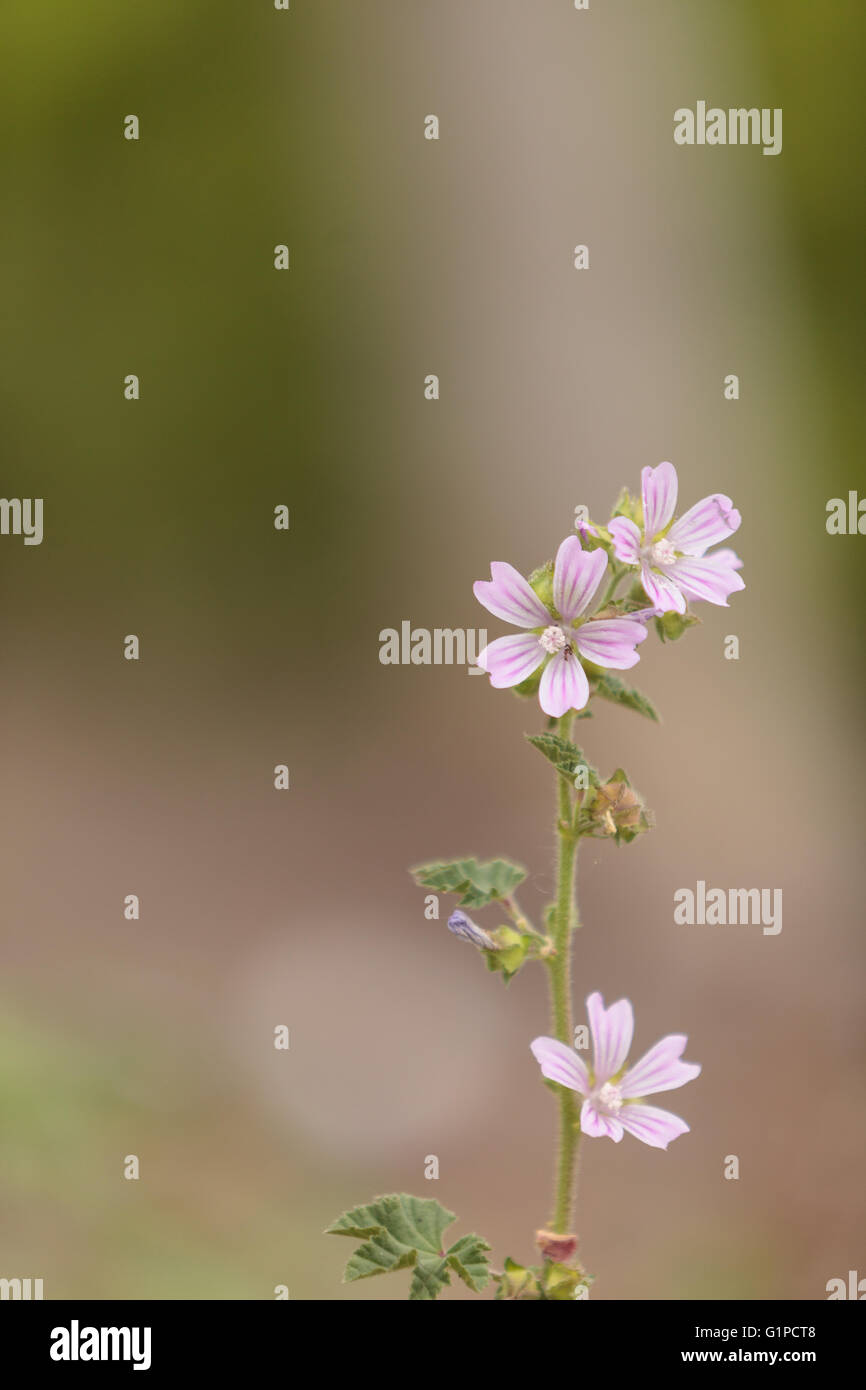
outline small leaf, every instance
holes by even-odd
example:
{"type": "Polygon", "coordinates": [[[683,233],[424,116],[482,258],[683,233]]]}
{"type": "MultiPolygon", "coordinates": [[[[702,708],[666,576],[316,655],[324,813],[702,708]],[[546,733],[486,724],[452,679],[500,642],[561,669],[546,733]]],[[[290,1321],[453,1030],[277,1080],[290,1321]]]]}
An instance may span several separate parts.
{"type": "Polygon", "coordinates": [[[622,705],[635,711],[656,722],[660,722],[660,716],[650,700],[636,689],[625,685],[623,681],[607,672],[601,672],[595,679],[594,693],[609,701],[622,705]]]}
{"type": "Polygon", "coordinates": [[[443,1250],[443,1231],[457,1218],[434,1199],[422,1199],[406,1194],[391,1194],[342,1214],[325,1233],[346,1236],[363,1241],[349,1261],[344,1272],[344,1283],[406,1268],[413,1269],[409,1295],[410,1301],[431,1301],[450,1283],[450,1268],[474,1290],[480,1290],[488,1282],[489,1272],[486,1254],[490,1246],[475,1234],[462,1237],[447,1250],[443,1250]]]}
{"type": "Polygon", "coordinates": [[[598,772],[586,760],[582,750],[570,741],[555,733],[546,732],[538,735],[526,735],[527,740],[553,765],[558,773],[572,783],[579,767],[583,766],[587,768],[588,780],[591,786],[599,786],[598,772]]]}
{"type": "Polygon", "coordinates": [[[439,892],[461,894],[460,906],[478,908],[492,901],[507,898],[526,877],[526,871],[516,864],[500,859],[483,862],[471,858],[455,861],[447,861],[418,866],[410,870],[419,885],[439,892]]]}

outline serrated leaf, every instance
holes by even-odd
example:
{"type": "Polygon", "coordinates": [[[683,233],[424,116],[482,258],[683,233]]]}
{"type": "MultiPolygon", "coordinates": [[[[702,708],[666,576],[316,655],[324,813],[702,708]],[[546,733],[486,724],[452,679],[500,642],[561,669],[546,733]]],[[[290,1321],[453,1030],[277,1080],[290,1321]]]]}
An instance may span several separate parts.
{"type": "Polygon", "coordinates": [[[596,786],[600,783],[597,772],[586,760],[582,750],[569,740],[556,733],[547,732],[536,735],[526,735],[527,740],[553,765],[558,773],[572,784],[579,766],[587,767],[589,785],[596,786]]]}
{"type": "Polygon", "coordinates": [[[414,1269],[409,1294],[410,1301],[431,1301],[450,1283],[450,1268],[474,1290],[482,1289],[489,1277],[486,1255],[489,1245],[475,1234],[462,1237],[447,1250],[443,1250],[443,1232],[457,1217],[434,1199],[422,1199],[406,1194],[390,1194],[343,1213],[325,1233],[363,1240],[344,1270],[344,1283],[406,1268],[414,1269]]]}
{"type": "Polygon", "coordinates": [[[607,672],[602,672],[595,679],[595,687],[594,692],[603,698],[631,709],[656,722],[660,722],[660,716],[651,701],[637,689],[625,685],[623,681],[607,672]]]}
{"type": "Polygon", "coordinates": [[[450,1266],[470,1289],[477,1292],[486,1286],[490,1277],[489,1265],[486,1254],[491,1248],[485,1241],[473,1233],[462,1237],[450,1247],[447,1253],[447,1261],[450,1266]]]}
{"type": "Polygon", "coordinates": [[[450,1284],[450,1275],[445,1261],[441,1260],[436,1264],[428,1264],[422,1261],[415,1268],[410,1285],[409,1301],[434,1301],[445,1286],[450,1284]]]}
{"type": "Polygon", "coordinates": [[[417,866],[410,871],[419,885],[439,892],[460,894],[460,906],[479,908],[492,901],[507,898],[526,877],[526,871],[516,864],[500,859],[482,862],[472,858],[417,866]]]}

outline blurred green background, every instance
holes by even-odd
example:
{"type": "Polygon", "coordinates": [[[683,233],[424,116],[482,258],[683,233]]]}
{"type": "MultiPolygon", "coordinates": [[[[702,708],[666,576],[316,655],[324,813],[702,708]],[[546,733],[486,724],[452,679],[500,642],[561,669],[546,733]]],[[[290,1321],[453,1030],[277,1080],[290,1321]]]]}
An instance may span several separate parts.
{"type": "Polygon", "coordinates": [[[598,517],[644,464],[676,463],[685,506],[716,489],[734,496],[747,590],[674,647],[645,649],[639,682],[665,713],[659,728],[611,707],[585,727],[587,754],[607,769],[624,762],[657,814],[657,830],[627,850],[591,844],[582,855],[576,992],[634,999],[640,1051],[668,1031],[685,1031],[704,1075],[677,1100],[693,1131],[664,1155],[634,1143],[584,1145],[578,1230],[597,1298],[813,1298],[863,1260],[862,634],[863,539],[825,534],[826,499],[864,488],[864,46],[866,13],[860,3],[752,0],[721,6],[509,0],[295,0],[286,14],[266,0],[5,1],[2,16],[4,496],[44,497],[44,544],[0,537],[3,816],[0,1005],[0,1275],[44,1278],[46,1298],[272,1298],[405,1297],[405,1276],[341,1287],[349,1245],[320,1234],[342,1208],[391,1189],[436,1196],[505,1255],[526,1261],[547,1214],[554,1111],[526,1044],[547,1026],[543,981],[528,971],[508,990],[424,911],[405,866],[447,854],[508,854],[532,867],[523,905],[538,913],[552,888],[550,777],[521,734],[540,728],[540,713],[457,668],[380,666],[380,628],[489,626],[470,590],[494,558],[528,570],[554,552],[582,502],[598,517]],[[672,892],[696,882],[784,888],[784,931],[674,927],[672,892]],[[673,110],[707,103],[784,108],[784,152],[674,146],[673,110]],[[273,765],[291,766],[291,792],[273,791],[273,765]],[[590,271],[572,270],[574,244],[590,245],[590,271]],[[141,637],[141,661],[122,660],[125,634],[141,637]],[[141,895],[141,921],[123,920],[126,894],[141,895]],[[275,244],[291,247],[290,272],[273,270],[275,244]],[[277,503],[291,507],[291,531],[272,529],[277,503]],[[122,1179],[125,1154],[140,1156],[141,1180],[122,1179]],[[291,1027],[290,1052],[273,1051],[277,1023],[291,1027]],[[441,400],[423,399],[426,374],[441,375],[441,400]],[[740,662],[722,659],[726,634],[740,636],[740,662]],[[722,398],[727,373],[740,375],[740,401],[722,398]],[[141,400],[123,399],[126,374],[140,375],[141,400]],[[428,113],[441,119],[439,143],[422,139],[428,113]],[[740,1182],[721,1177],[729,1153],[740,1156],[740,1182]],[[128,113],[141,121],[139,142],[122,138],[128,113]],[[422,1177],[429,1153],[440,1157],[438,1184],[422,1177]]]}

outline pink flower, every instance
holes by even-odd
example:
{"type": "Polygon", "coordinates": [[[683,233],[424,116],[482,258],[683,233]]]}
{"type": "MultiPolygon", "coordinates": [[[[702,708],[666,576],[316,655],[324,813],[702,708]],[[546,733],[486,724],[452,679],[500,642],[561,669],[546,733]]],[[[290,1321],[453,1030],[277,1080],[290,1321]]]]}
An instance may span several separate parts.
{"type": "Polygon", "coordinates": [[[523,576],[507,562],[491,563],[491,581],[478,581],[473,585],[475,596],[491,613],[527,632],[493,640],[478,656],[477,665],[490,674],[492,686],[505,689],[519,684],[546,662],[539,686],[539,701],[545,713],[559,719],[568,709],[583,709],[589,698],[589,683],[580,658],[605,668],[628,669],[640,660],[634,648],[648,635],[644,623],[631,617],[604,619],[584,619],[608,564],[605,550],[583,551],[576,534],[561,543],[554,566],[553,596],[556,612],[549,611],[523,576]]]}
{"type": "Polygon", "coordinates": [[[657,468],[645,467],[641,474],[644,527],[643,533],[633,521],[625,517],[614,517],[607,526],[614,539],[614,553],[619,562],[639,567],[644,590],[654,605],[662,611],[685,612],[688,600],[703,600],[726,607],[729,594],[746,587],[737,572],[742,563],[732,550],[721,550],[707,556],[709,547],[730,537],[740,525],[741,517],[727,496],[716,494],[704,498],[671,525],[677,501],[678,483],[676,470],[670,462],[663,462],[657,468]]]}
{"type": "Polygon", "coordinates": [[[580,1116],[581,1132],[592,1137],[608,1136],[618,1143],[626,1130],[649,1146],[665,1149],[672,1140],[690,1129],[682,1119],[668,1111],[640,1103],[645,1096],[680,1087],[698,1076],[702,1067],[679,1060],[688,1039],[683,1035],[670,1035],[662,1039],[634,1065],[627,1069],[627,1057],[632,1041],[634,1021],[631,1003],[624,998],[605,1010],[602,996],[596,991],[586,1001],[594,1052],[592,1071],[574,1049],[551,1037],[537,1037],[530,1046],[544,1076],[580,1094],[584,1098],[580,1116]]]}

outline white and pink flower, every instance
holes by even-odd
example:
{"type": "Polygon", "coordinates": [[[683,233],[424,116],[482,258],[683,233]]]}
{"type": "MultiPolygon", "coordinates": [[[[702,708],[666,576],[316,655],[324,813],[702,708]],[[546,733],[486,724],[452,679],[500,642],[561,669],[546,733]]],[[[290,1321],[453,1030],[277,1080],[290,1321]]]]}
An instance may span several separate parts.
{"type": "Polygon", "coordinates": [[[530,1047],[545,1077],[578,1093],[584,1099],[580,1115],[581,1132],[591,1137],[608,1137],[619,1143],[626,1131],[649,1146],[665,1149],[673,1139],[690,1131],[685,1121],[670,1112],[642,1103],[645,1097],[680,1087],[698,1076],[702,1067],[680,1060],[688,1038],[683,1035],[669,1035],[661,1040],[630,1068],[627,1063],[634,1027],[632,1004],[624,998],[605,1009],[601,994],[595,992],[586,1001],[593,1046],[593,1064],[591,1069],[574,1049],[551,1037],[536,1037],[530,1047]]]}
{"type": "Polygon", "coordinates": [[[746,586],[737,572],[743,564],[732,550],[725,549],[706,554],[710,547],[729,538],[739,527],[742,518],[728,497],[719,493],[704,498],[671,525],[677,503],[678,479],[674,465],[665,461],[655,468],[645,467],[642,472],[643,531],[628,517],[614,517],[607,526],[614,539],[614,554],[619,562],[638,567],[645,592],[658,610],[684,613],[689,600],[701,600],[727,607],[729,594],[746,586]]]}
{"type": "Polygon", "coordinates": [[[555,613],[548,609],[519,571],[504,562],[492,562],[490,581],[477,581],[473,587],[476,598],[493,614],[527,632],[493,640],[478,654],[477,665],[489,673],[493,687],[510,688],[522,683],[546,662],[539,686],[539,701],[545,713],[558,719],[570,709],[581,710],[589,700],[589,682],[580,658],[606,669],[629,669],[640,660],[635,648],[648,635],[644,621],[632,616],[603,619],[585,618],[609,562],[605,550],[584,551],[576,534],[561,543],[554,564],[553,595],[555,613]]]}

